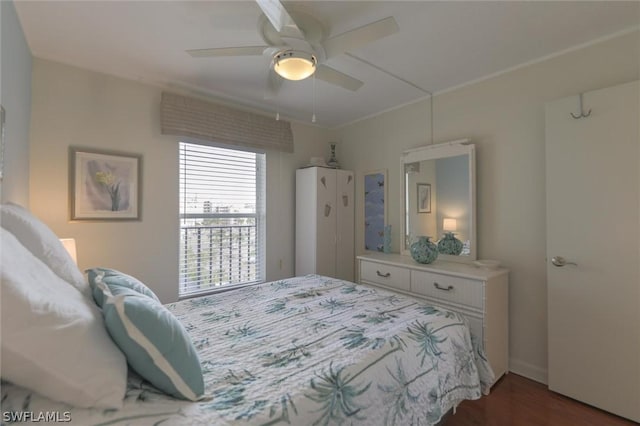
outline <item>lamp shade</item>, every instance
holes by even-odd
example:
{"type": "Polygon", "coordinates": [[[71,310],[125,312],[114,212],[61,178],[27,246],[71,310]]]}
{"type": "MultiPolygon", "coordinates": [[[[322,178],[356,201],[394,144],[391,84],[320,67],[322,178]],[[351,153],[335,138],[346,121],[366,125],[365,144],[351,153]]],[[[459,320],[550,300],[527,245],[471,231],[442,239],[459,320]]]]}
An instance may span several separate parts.
{"type": "Polygon", "coordinates": [[[77,266],[77,259],[76,242],[74,238],[62,238],[64,239],[60,239],[60,241],[71,257],[76,264],[77,266]]]}
{"type": "Polygon", "coordinates": [[[443,231],[446,232],[456,232],[457,230],[457,223],[456,219],[452,218],[444,218],[443,223],[443,231]]]}
{"type": "Polygon", "coordinates": [[[282,77],[286,79],[296,81],[305,79],[312,75],[316,69],[316,59],[314,55],[303,52],[289,50],[277,54],[274,58],[274,71],[282,77]]]}

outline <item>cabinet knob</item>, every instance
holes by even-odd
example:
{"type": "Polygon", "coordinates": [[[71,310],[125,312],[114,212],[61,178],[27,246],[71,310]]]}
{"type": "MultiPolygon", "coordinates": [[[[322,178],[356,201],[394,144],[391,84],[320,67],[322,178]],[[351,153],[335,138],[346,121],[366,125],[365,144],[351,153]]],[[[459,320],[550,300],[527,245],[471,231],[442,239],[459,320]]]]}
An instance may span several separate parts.
{"type": "Polygon", "coordinates": [[[441,286],[439,283],[435,282],[433,284],[436,289],[444,291],[450,291],[454,289],[454,286],[450,285],[446,287],[441,286]]]}
{"type": "Polygon", "coordinates": [[[382,274],[384,273],[381,273],[378,269],[376,272],[379,277],[388,278],[389,278],[391,274],[389,272],[382,274]]]}

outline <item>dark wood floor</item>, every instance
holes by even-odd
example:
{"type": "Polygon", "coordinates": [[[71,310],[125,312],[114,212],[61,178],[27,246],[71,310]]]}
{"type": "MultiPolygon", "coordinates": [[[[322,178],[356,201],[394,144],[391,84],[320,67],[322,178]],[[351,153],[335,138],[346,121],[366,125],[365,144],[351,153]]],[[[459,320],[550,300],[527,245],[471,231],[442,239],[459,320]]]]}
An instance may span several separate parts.
{"type": "Polygon", "coordinates": [[[515,374],[511,373],[502,378],[492,389],[491,394],[475,401],[464,401],[457,409],[456,414],[449,417],[446,426],[468,426],[472,425],[495,426],[629,426],[638,424],[613,415],[550,391],[544,385],[515,374]]]}

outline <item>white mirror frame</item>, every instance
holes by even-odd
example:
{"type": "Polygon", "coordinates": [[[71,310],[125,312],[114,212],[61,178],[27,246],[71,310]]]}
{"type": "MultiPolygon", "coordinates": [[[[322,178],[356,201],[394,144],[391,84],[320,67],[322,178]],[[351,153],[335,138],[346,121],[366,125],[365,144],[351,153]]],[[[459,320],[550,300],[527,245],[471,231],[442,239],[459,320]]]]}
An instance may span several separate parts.
{"type": "Polygon", "coordinates": [[[471,143],[469,139],[463,139],[444,143],[425,146],[404,151],[401,156],[401,192],[402,196],[401,211],[401,254],[406,255],[410,255],[409,248],[405,245],[406,237],[406,192],[405,183],[406,177],[405,168],[405,164],[408,164],[428,160],[464,155],[468,155],[469,165],[469,186],[470,190],[469,199],[469,205],[471,209],[470,240],[470,256],[459,256],[439,254],[437,259],[463,263],[470,263],[474,261],[478,258],[477,248],[476,217],[476,183],[475,160],[475,145],[471,143]]]}

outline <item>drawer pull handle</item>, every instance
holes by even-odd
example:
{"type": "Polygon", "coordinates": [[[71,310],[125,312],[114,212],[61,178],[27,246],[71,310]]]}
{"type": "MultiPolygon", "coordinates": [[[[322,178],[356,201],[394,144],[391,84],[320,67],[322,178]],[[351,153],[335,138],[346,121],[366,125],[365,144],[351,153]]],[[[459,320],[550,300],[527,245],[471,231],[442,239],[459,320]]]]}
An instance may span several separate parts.
{"type": "Polygon", "coordinates": [[[446,287],[442,287],[439,283],[435,282],[433,284],[436,289],[446,291],[450,291],[454,289],[454,286],[450,285],[446,287]]]}
{"type": "Polygon", "coordinates": [[[382,274],[384,273],[381,273],[378,269],[376,272],[379,277],[388,278],[389,278],[391,274],[389,272],[382,274]]]}

